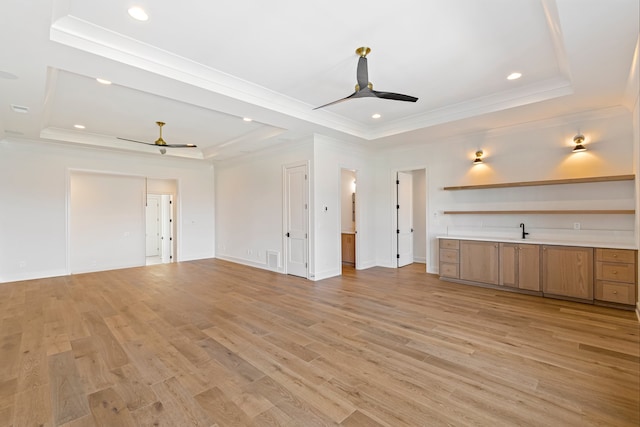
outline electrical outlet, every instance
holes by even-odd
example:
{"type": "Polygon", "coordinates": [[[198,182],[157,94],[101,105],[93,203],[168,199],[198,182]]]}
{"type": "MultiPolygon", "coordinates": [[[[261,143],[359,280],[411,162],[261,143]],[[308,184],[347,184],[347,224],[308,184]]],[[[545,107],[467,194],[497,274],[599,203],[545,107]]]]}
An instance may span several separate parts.
{"type": "Polygon", "coordinates": [[[22,268],[26,267],[27,264],[26,261],[22,260],[24,261],[20,261],[19,264],[19,268],[22,268]]]}
{"type": "Polygon", "coordinates": [[[581,224],[579,222],[575,222],[573,225],[573,229],[576,230],[580,230],[581,228],[581,224]]]}

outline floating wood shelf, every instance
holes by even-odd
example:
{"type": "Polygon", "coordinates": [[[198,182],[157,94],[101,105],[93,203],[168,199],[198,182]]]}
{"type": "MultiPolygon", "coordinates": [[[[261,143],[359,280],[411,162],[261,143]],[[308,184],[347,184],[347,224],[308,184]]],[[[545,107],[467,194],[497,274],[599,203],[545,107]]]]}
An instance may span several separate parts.
{"type": "Polygon", "coordinates": [[[502,183],[477,185],[455,186],[444,187],[443,189],[448,191],[457,190],[489,189],[494,188],[507,188],[533,186],[556,185],[566,184],[587,183],[601,182],[624,181],[630,181],[636,179],[634,174],[629,175],[603,176],[595,177],[563,179],[551,180],[502,183]]]}
{"type": "Polygon", "coordinates": [[[635,214],[635,210],[482,210],[480,211],[444,211],[443,214],[635,214]]]}

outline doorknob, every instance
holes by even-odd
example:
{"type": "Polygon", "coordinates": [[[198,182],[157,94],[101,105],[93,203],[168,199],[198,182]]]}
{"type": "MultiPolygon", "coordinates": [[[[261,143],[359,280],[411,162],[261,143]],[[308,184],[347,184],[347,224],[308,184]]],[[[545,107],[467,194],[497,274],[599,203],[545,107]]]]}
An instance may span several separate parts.
{"type": "Polygon", "coordinates": [[[286,234],[286,237],[290,237],[290,233],[288,231],[286,234]]]}

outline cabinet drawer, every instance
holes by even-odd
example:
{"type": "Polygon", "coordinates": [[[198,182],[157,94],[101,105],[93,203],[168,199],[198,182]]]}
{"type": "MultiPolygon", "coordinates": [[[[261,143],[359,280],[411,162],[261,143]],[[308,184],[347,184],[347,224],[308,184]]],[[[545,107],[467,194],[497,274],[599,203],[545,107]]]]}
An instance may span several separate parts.
{"type": "Polygon", "coordinates": [[[458,263],[458,252],[457,250],[449,249],[441,249],[440,252],[440,260],[441,262],[450,263],[458,263]]]}
{"type": "Polygon", "coordinates": [[[603,301],[613,302],[632,305],[635,304],[635,285],[633,284],[618,283],[598,280],[596,281],[595,294],[595,299],[603,301]]]}
{"type": "Polygon", "coordinates": [[[614,262],[627,263],[631,263],[635,264],[636,257],[636,253],[634,250],[614,249],[596,248],[596,261],[614,262]]]}
{"type": "Polygon", "coordinates": [[[458,264],[442,263],[440,265],[440,276],[444,277],[457,278],[459,277],[458,266],[458,264]]]}
{"type": "Polygon", "coordinates": [[[635,264],[628,264],[604,262],[598,261],[596,264],[596,279],[631,283],[635,283],[636,276],[635,271],[635,264]]]}
{"type": "Polygon", "coordinates": [[[440,248],[447,249],[458,249],[459,247],[459,240],[445,239],[440,239],[440,248]]]}

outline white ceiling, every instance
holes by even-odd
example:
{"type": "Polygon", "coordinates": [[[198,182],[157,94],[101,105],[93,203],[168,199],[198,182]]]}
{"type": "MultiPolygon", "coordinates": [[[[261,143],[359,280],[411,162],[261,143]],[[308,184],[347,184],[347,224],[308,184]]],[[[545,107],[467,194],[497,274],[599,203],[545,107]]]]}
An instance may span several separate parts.
{"type": "Polygon", "coordinates": [[[382,146],[476,131],[606,107],[625,105],[639,32],[639,0],[449,0],[343,1],[303,2],[291,0],[249,1],[146,0],[130,1],[42,0],[38,2],[5,0],[0,19],[0,135],[49,140],[158,154],[157,148],[120,140],[116,137],[153,142],[157,137],[156,121],[166,121],[162,137],[169,143],[197,143],[198,149],[169,149],[167,155],[222,160],[319,133],[350,141],[382,146]],[[377,90],[403,93],[420,98],[416,104],[371,98],[351,100],[316,111],[312,108],[352,94],[356,79],[357,47],[369,45],[369,79],[377,90]],[[149,21],[134,21],[126,11],[134,4],[147,10],[149,21]],[[11,104],[30,108],[27,114],[13,112],[11,104]],[[505,77],[516,70],[524,76],[511,82],[505,77]],[[113,81],[109,87],[96,83],[96,76],[113,81]],[[86,129],[77,131],[73,124],[84,124],[86,129]],[[383,116],[372,120],[373,112],[383,116]]]}

